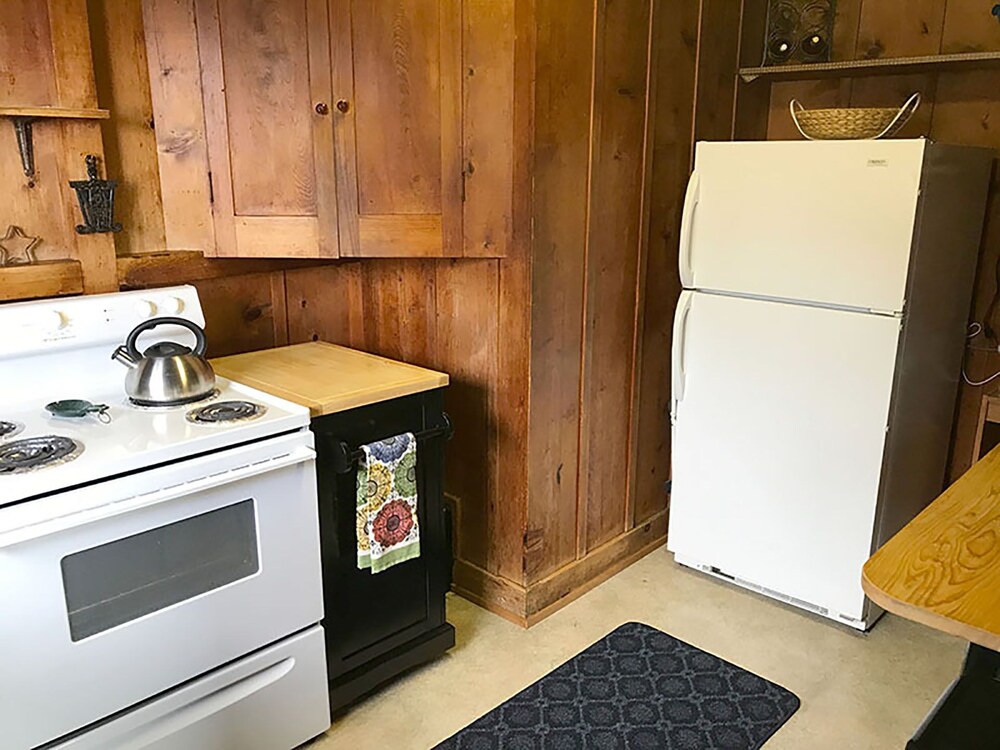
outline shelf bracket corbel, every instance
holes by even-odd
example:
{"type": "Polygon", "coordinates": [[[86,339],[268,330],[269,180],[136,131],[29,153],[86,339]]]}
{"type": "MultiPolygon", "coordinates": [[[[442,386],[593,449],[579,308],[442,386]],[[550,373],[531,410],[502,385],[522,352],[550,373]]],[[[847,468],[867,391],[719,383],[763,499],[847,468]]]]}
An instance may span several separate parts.
{"type": "Polygon", "coordinates": [[[17,116],[11,118],[14,128],[24,174],[29,180],[29,186],[33,186],[35,174],[32,125],[38,118],[27,116],[17,116]]]}

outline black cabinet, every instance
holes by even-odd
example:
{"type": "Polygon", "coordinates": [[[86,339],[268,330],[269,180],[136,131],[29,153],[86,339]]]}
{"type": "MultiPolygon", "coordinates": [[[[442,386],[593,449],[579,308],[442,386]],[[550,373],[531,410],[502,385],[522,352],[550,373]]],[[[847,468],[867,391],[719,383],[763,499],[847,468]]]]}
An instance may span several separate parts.
{"type": "Polygon", "coordinates": [[[443,474],[447,419],[443,411],[443,389],[439,389],[313,419],[312,428],[316,437],[325,609],[325,630],[332,710],[337,711],[401,672],[442,653],[454,645],[454,629],[445,619],[445,596],[450,586],[452,560],[450,523],[443,501],[443,474]],[[376,574],[357,568],[356,539],[356,466],[349,459],[351,451],[362,445],[405,432],[417,434],[418,519],[421,533],[421,556],[376,574]]]}

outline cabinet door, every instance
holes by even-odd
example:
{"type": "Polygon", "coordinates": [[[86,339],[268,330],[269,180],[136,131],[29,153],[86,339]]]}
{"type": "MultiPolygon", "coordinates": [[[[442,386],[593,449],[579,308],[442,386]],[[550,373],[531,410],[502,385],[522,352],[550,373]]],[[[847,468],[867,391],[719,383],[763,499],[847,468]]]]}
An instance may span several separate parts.
{"type": "Polygon", "coordinates": [[[330,109],[330,81],[328,16],[326,0],[195,0],[195,8],[211,183],[216,253],[225,256],[258,257],[336,257],[338,253],[334,151],[330,109]]]}
{"type": "Polygon", "coordinates": [[[341,168],[337,173],[341,254],[345,256],[428,257],[462,254],[462,202],[461,0],[330,0],[337,155],[341,168]]]}

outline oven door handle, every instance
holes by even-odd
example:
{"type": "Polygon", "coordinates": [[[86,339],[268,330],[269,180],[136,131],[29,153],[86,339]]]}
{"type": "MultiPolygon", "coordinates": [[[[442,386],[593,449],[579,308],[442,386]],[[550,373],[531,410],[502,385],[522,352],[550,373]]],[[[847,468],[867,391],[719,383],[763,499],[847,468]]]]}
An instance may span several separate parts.
{"type": "Polygon", "coordinates": [[[45,520],[37,523],[20,527],[0,534],[0,550],[96,522],[102,521],[130,512],[156,505],[301,463],[315,460],[315,450],[306,446],[298,446],[288,453],[268,459],[238,467],[181,484],[134,496],[102,506],[45,520]]]}

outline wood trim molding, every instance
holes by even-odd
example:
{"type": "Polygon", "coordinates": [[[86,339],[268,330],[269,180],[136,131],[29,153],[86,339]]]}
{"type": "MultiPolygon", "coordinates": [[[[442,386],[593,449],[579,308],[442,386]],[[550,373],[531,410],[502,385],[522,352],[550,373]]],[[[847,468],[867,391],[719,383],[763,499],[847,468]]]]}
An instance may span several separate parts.
{"type": "Polygon", "coordinates": [[[526,587],[490,573],[463,560],[455,560],[453,592],[492,612],[524,628],[529,628],[569,604],[664,544],[666,540],[668,512],[663,510],[643,524],[618,537],[534,584],[526,587]]]}
{"type": "Polygon", "coordinates": [[[530,586],[527,592],[525,616],[529,627],[560,609],[615,575],[665,543],[666,539],[668,512],[663,510],[643,524],[598,547],[583,557],[530,586]]]}
{"type": "Polygon", "coordinates": [[[526,590],[523,586],[494,575],[472,564],[462,560],[456,560],[454,567],[454,580],[452,588],[454,592],[489,611],[523,627],[529,627],[525,615],[526,590]]]}

